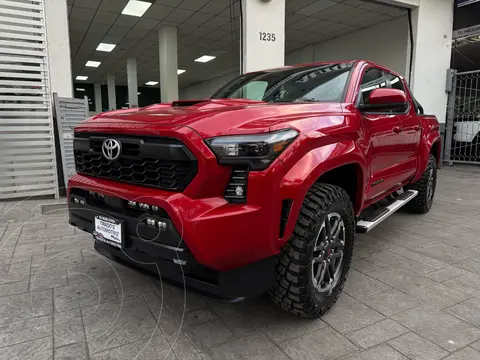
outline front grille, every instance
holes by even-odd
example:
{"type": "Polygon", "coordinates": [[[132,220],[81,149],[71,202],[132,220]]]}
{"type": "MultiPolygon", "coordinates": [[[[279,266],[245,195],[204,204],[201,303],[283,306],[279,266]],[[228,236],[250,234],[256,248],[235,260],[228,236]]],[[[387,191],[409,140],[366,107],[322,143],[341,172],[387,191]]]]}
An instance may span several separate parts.
{"type": "Polygon", "coordinates": [[[74,142],[74,151],[76,170],[79,173],[125,182],[175,191],[183,191],[197,173],[197,161],[183,143],[176,139],[162,138],[127,137],[123,136],[90,134],[90,135],[81,134],[76,136],[74,142]],[[102,153],[102,143],[109,138],[113,138],[120,141],[122,149],[120,157],[116,160],[111,161],[105,158],[102,153]]]}

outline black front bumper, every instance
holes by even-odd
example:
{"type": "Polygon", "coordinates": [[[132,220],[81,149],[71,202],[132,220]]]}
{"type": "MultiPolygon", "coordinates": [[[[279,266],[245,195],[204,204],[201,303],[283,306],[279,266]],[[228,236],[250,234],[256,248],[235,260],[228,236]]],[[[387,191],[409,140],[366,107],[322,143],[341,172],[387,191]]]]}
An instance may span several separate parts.
{"type": "Polygon", "coordinates": [[[118,260],[147,270],[159,275],[161,279],[181,284],[206,296],[226,301],[237,301],[247,298],[258,296],[266,291],[272,286],[274,279],[275,256],[226,272],[219,272],[206,267],[197,262],[195,258],[186,245],[165,212],[161,211],[154,214],[139,210],[133,210],[126,207],[126,201],[105,195],[102,199],[82,189],[73,188],[70,195],[69,208],[69,220],[70,224],[90,233],[94,231],[94,216],[99,215],[107,216],[122,222],[124,234],[122,248],[117,248],[95,239],[94,247],[101,254],[114,260],[118,260]],[[158,230],[150,228],[141,222],[146,216],[167,223],[167,227],[158,237],[158,230]],[[84,205],[72,203],[72,195],[85,201],[84,205]]]}

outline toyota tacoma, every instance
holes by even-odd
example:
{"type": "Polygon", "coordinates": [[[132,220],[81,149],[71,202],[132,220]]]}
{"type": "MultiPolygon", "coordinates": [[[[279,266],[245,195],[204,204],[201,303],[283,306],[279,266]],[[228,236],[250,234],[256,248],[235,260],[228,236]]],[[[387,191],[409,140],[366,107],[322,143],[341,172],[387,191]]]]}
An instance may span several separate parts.
{"type": "Polygon", "coordinates": [[[185,285],[205,295],[228,301],[238,301],[267,292],[275,303],[286,310],[304,317],[319,317],[334,304],[343,288],[351,262],[355,234],[369,231],[403,206],[416,213],[427,213],[432,206],[440,153],[439,125],[435,117],[426,115],[401,76],[383,67],[367,61],[348,61],[291,66],[244,74],[224,86],[209,99],[182,101],[108,112],[90,118],[75,127],[74,152],[77,174],[70,178],[68,185],[69,223],[94,235],[94,248],[103,255],[160,273],[162,278],[185,285]]]}

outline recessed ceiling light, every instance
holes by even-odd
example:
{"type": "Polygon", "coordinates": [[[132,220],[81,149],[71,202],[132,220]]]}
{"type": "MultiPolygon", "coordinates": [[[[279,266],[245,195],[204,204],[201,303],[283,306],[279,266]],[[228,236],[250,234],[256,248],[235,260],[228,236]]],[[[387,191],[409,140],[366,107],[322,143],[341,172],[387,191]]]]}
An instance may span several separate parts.
{"type": "Polygon", "coordinates": [[[179,75],[185,72],[186,72],[186,70],[178,69],[177,70],[177,74],[179,75]]]}
{"type": "Polygon", "coordinates": [[[100,43],[97,48],[96,50],[99,51],[107,52],[111,52],[116,46],[115,44],[101,43],[100,43]]]}
{"type": "Polygon", "coordinates": [[[76,91],[80,91],[84,92],[86,90],[83,88],[76,88],[76,91]]]}
{"type": "Polygon", "coordinates": [[[95,67],[95,68],[99,66],[101,63],[102,62],[94,61],[87,61],[86,65],[84,66],[89,67],[95,67]]]}
{"type": "Polygon", "coordinates": [[[152,4],[148,2],[136,0],[130,0],[125,7],[122,12],[122,14],[140,17],[145,13],[152,4]]]}
{"type": "Polygon", "coordinates": [[[87,80],[88,78],[88,76],[78,76],[77,75],[76,80],[83,81],[87,80]]]}
{"type": "Polygon", "coordinates": [[[145,84],[146,85],[151,86],[156,85],[159,83],[156,81],[150,81],[145,84]]]}
{"type": "Polygon", "coordinates": [[[216,58],[215,56],[205,55],[204,56],[200,56],[202,57],[196,59],[195,62],[200,62],[205,63],[210,61],[216,58]]]}

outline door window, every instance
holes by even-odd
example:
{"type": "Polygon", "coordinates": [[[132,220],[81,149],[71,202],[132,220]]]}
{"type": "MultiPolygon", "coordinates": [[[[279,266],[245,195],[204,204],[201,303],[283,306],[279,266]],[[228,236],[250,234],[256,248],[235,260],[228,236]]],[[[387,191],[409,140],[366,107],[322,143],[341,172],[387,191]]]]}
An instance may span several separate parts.
{"type": "Polygon", "coordinates": [[[367,104],[370,93],[375,89],[380,88],[386,88],[387,84],[382,70],[375,68],[368,68],[363,75],[360,87],[360,91],[359,98],[360,96],[359,104],[367,104]]]}
{"type": "Polygon", "coordinates": [[[388,73],[386,75],[389,85],[388,87],[391,88],[400,90],[404,92],[405,92],[405,90],[402,79],[394,74],[388,73]]]}

